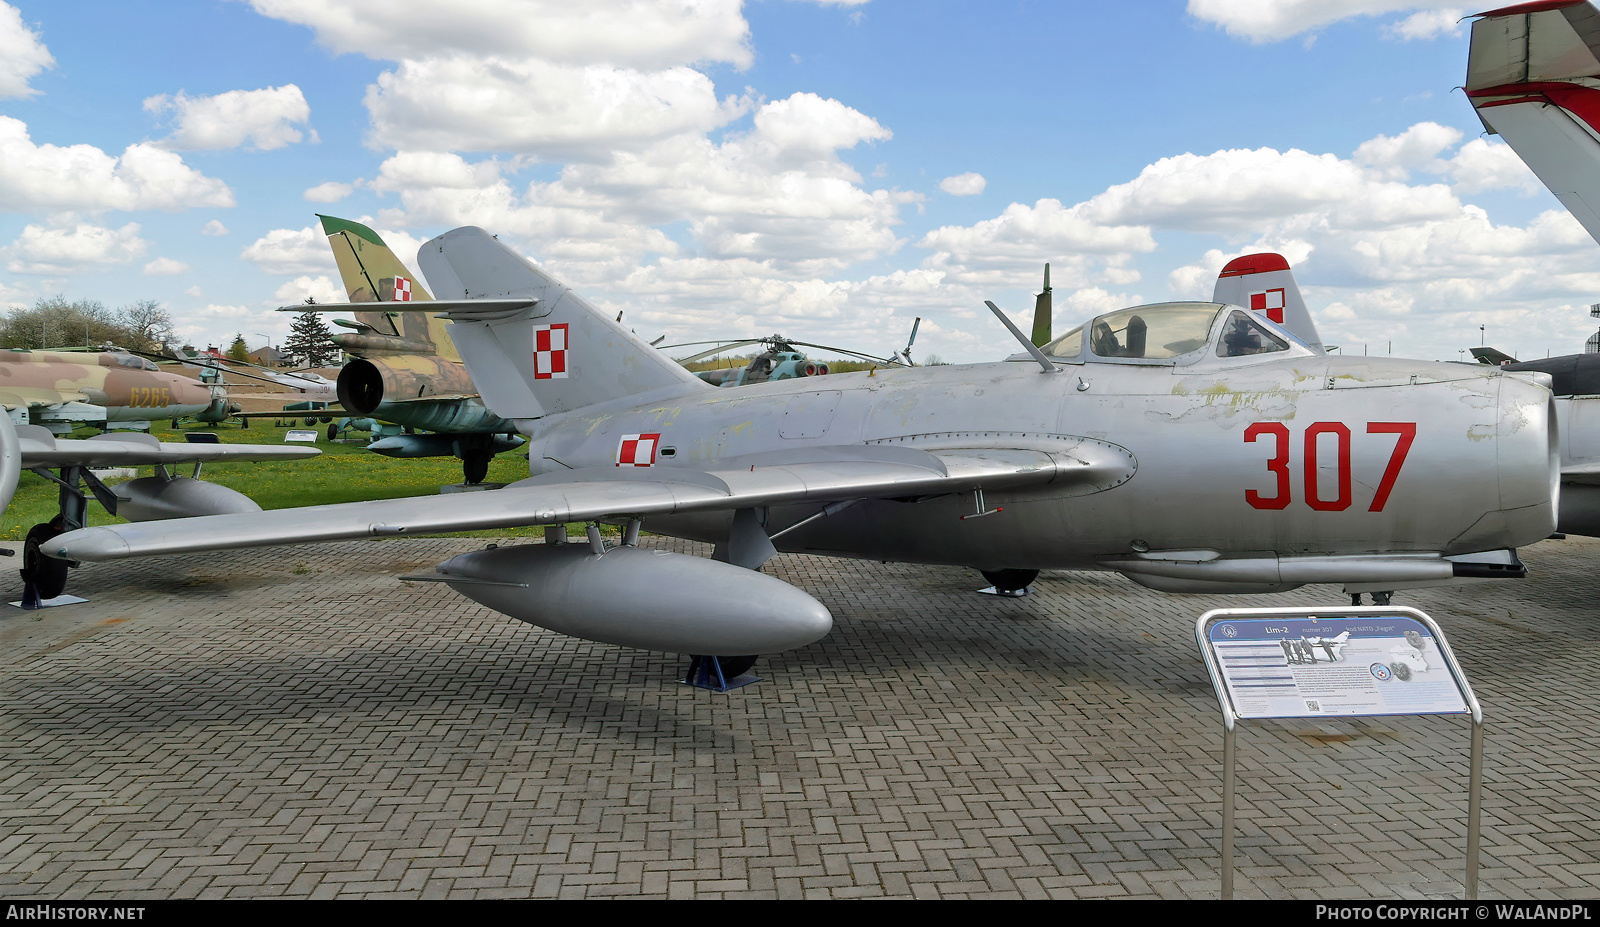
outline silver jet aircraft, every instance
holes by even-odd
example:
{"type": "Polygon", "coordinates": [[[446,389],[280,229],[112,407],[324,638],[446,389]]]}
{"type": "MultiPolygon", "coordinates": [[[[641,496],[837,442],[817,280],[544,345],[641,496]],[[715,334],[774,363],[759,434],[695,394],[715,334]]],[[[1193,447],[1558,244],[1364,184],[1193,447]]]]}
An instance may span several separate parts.
{"type": "MultiPolygon", "coordinates": [[[[1584,0],[1518,5],[1479,14],[1472,27],[1465,92],[1488,132],[1502,137],[1594,239],[1600,242],[1600,11],[1584,0]]],[[[1521,362],[1502,354],[1475,350],[1473,355],[1511,371],[1534,371],[1549,375],[1557,400],[1562,478],[1559,531],[1600,537],[1600,354],[1580,354],[1521,362]]]]}
{"type": "Polygon", "coordinates": [[[481,229],[463,227],[426,242],[418,259],[439,300],[420,308],[449,313],[454,338],[486,403],[530,438],[532,478],[494,492],[313,507],[183,523],[92,528],[55,538],[47,554],[96,561],[189,551],[547,524],[546,543],[491,547],[446,561],[431,578],[512,617],[587,639],[679,653],[741,656],[781,651],[817,640],[832,627],[829,612],[809,595],[755,570],[777,551],[974,567],[1002,586],[1021,587],[1041,569],[1110,569],[1152,588],[1178,592],[1277,592],[1308,583],[1344,583],[1348,591],[1384,590],[1522,573],[1514,550],[1552,532],[1557,477],[1552,402],[1546,387],[1490,368],[1323,354],[1263,312],[1212,302],[1167,302],[1107,313],[1038,349],[999,312],[1021,349],[1005,362],[876,370],[718,389],[704,383],[481,229]],[[638,547],[639,528],[713,543],[715,561],[638,547]],[[562,524],[590,521],[587,542],[567,543],[562,524]],[[626,524],[620,545],[607,544],[594,522],[626,524]]]}

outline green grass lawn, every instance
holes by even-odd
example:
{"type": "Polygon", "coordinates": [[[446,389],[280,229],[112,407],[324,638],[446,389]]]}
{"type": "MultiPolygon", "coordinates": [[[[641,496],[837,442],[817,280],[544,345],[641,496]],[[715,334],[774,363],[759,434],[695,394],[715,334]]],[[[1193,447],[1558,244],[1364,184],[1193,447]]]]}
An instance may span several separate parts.
{"type": "MultiPolygon", "coordinates": [[[[359,444],[328,443],[324,438],[315,445],[323,454],[317,458],[276,462],[207,464],[200,478],[240,491],[269,509],[438,494],[440,486],[462,481],[461,462],[453,457],[409,459],[387,458],[364,449],[364,437],[359,444]]],[[[32,525],[51,519],[58,510],[58,486],[34,474],[23,472],[13,502],[3,517],[2,540],[21,540],[32,525]]],[[[282,444],[287,428],[275,425],[273,419],[263,419],[244,430],[238,427],[188,426],[184,430],[215,432],[224,443],[282,444]]],[[[526,478],[529,472],[525,448],[498,455],[490,464],[487,481],[507,483],[526,478]]],[[[121,522],[91,499],[88,508],[89,524],[97,525],[121,522]]],[[[542,528],[483,531],[484,536],[539,535],[542,528]]],[[[184,441],[183,432],[153,427],[151,434],[162,441],[184,441]]],[[[172,472],[188,476],[193,465],[181,465],[172,472]]],[[[75,437],[89,437],[95,432],[82,430],[75,437]]],[[[150,475],[154,469],[144,466],[139,475],[150,475]]],[[[317,425],[318,433],[325,433],[326,425],[317,425]]]]}

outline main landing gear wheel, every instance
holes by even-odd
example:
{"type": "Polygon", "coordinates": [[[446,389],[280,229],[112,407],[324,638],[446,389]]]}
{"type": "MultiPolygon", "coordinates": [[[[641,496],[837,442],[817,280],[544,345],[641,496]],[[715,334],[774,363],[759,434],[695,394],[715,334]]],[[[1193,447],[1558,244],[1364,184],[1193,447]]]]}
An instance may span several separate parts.
{"type": "Polygon", "coordinates": [[[41,600],[55,598],[64,592],[69,566],[69,562],[45,556],[40,548],[61,532],[51,523],[40,523],[30,529],[24,541],[22,577],[25,583],[31,583],[41,600]]]}
{"type": "Polygon", "coordinates": [[[468,484],[476,485],[483,482],[487,476],[490,459],[490,455],[470,454],[462,459],[464,480],[468,484]]]}
{"type": "Polygon", "coordinates": [[[1038,576],[1039,570],[1015,569],[989,570],[980,571],[985,580],[989,582],[994,589],[996,594],[1012,596],[1021,594],[1038,576]]]}
{"type": "Polygon", "coordinates": [[[339,427],[337,423],[333,423],[328,425],[327,434],[327,438],[330,443],[336,440],[339,434],[339,427]]]}

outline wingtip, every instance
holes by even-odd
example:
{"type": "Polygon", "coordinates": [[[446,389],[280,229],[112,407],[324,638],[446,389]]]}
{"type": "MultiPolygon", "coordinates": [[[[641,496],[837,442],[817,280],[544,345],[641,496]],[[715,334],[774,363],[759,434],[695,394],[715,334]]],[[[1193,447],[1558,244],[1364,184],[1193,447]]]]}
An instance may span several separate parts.
{"type": "Polygon", "coordinates": [[[132,551],[126,540],[113,530],[105,527],[96,527],[67,532],[52,539],[40,548],[41,552],[50,557],[63,560],[95,562],[118,559],[132,555],[132,551]]]}

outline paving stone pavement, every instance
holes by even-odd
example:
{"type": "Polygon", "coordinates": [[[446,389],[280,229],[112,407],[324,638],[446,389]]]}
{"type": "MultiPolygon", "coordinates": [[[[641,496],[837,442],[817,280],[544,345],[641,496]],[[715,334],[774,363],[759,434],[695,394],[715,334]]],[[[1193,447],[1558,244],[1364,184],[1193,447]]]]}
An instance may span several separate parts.
{"type": "MultiPolygon", "coordinates": [[[[566,638],[502,617],[435,584],[399,584],[394,578],[485,542],[459,539],[403,539],[84,566],[71,587],[91,602],[31,614],[0,605],[0,896],[61,898],[896,897],[1216,897],[1219,889],[1221,719],[1191,629],[1208,607],[1344,602],[1334,586],[1272,596],[1166,597],[1105,573],[1047,573],[1024,600],[979,597],[972,571],[780,555],[766,569],[821,598],[837,619],[826,640],[758,663],[764,682],[723,695],[677,685],[682,659],[566,638]]],[[[1600,759],[1594,747],[1600,540],[1547,541],[1523,552],[1534,579],[1403,594],[1442,623],[1488,714],[1481,898],[1594,898],[1600,891],[1600,759]]],[[[1459,717],[1249,724],[1240,731],[1238,897],[1407,899],[1461,897],[1470,726],[1459,717]]]]}

